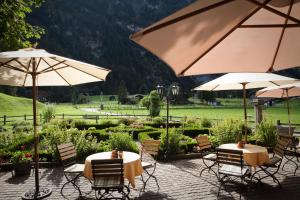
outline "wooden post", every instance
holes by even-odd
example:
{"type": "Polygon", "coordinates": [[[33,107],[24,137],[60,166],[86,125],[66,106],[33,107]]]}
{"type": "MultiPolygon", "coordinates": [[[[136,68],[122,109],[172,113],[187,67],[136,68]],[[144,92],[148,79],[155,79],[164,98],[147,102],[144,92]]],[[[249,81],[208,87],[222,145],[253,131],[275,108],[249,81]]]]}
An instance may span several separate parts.
{"type": "Polygon", "coordinates": [[[27,117],[26,118],[26,114],[24,114],[24,121],[26,121],[27,117]]]}
{"type": "Polygon", "coordinates": [[[280,120],[277,120],[277,125],[280,125],[281,124],[280,120]]]}
{"type": "Polygon", "coordinates": [[[3,120],[3,124],[6,125],[6,115],[4,115],[3,120]]]}
{"type": "Polygon", "coordinates": [[[62,119],[64,119],[64,112],[62,115],[62,119]]]}
{"type": "Polygon", "coordinates": [[[96,115],[96,124],[98,124],[98,115],[96,115]]]}

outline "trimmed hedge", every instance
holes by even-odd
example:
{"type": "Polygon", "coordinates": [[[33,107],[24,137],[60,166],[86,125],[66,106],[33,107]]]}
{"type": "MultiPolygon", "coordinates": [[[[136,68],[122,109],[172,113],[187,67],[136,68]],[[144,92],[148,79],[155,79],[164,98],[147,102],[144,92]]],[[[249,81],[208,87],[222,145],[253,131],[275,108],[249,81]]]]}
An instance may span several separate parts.
{"type": "Polygon", "coordinates": [[[93,127],[99,130],[104,129],[111,127],[115,127],[119,125],[117,124],[113,124],[114,123],[110,124],[89,124],[75,125],[75,129],[76,128],[79,130],[88,130],[89,128],[93,127]]]}
{"type": "Polygon", "coordinates": [[[198,136],[199,135],[209,134],[210,130],[209,128],[184,128],[183,131],[183,135],[190,136],[188,137],[194,138],[198,136]]]}
{"type": "MultiPolygon", "coordinates": [[[[146,126],[150,126],[156,128],[162,128],[160,127],[164,128],[166,127],[166,123],[159,123],[159,124],[157,123],[147,122],[142,123],[146,126]]],[[[183,123],[178,122],[169,122],[169,128],[177,128],[183,125],[181,124],[183,123]]]]}
{"type": "Polygon", "coordinates": [[[143,132],[138,135],[138,138],[141,142],[145,140],[152,140],[150,139],[158,140],[160,139],[161,131],[152,131],[150,132],[143,132]]]}

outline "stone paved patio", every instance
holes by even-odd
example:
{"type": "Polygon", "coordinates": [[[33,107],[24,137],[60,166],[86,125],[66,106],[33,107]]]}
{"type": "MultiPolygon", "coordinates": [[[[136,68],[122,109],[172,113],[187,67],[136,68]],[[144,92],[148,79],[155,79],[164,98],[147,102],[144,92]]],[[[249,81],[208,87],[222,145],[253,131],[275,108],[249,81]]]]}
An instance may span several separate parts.
{"type": "MultiPolygon", "coordinates": [[[[158,190],[154,181],[150,181],[145,192],[139,192],[141,188],[142,184],[139,178],[136,178],[137,189],[131,189],[130,197],[133,199],[150,200],[158,200],[166,199],[170,200],[175,199],[217,199],[218,183],[216,178],[213,173],[204,172],[200,178],[199,173],[201,169],[202,163],[201,159],[194,159],[192,160],[181,160],[168,163],[158,163],[156,174],[160,185],[160,190],[158,190]]],[[[291,168],[286,167],[285,171],[281,171],[277,176],[281,182],[283,187],[281,190],[275,185],[271,179],[266,180],[264,185],[249,190],[247,196],[244,192],[241,199],[259,199],[282,200],[280,199],[296,200],[300,200],[300,170],[298,170],[296,176],[293,175],[291,168]]],[[[0,199],[6,200],[19,199],[23,192],[34,186],[34,176],[32,175],[25,177],[12,177],[11,172],[0,173],[0,199]]],[[[64,190],[64,198],[60,193],[60,189],[65,181],[62,171],[62,168],[55,168],[51,169],[40,169],[41,186],[46,186],[52,188],[53,192],[51,196],[47,198],[48,200],[53,199],[79,199],[77,190],[76,192],[69,184],[64,190]]],[[[80,180],[80,186],[84,192],[91,192],[85,195],[86,199],[94,199],[94,192],[91,191],[89,182],[82,178],[80,180]]],[[[236,188],[232,188],[230,192],[222,191],[218,199],[239,199],[239,193],[237,193],[236,188]]]]}

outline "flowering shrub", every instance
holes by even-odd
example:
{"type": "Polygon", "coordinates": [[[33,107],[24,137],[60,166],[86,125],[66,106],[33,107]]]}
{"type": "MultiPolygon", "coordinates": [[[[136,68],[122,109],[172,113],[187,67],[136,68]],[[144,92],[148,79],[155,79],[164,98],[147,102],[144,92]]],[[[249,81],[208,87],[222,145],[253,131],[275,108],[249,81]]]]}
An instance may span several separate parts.
{"type": "Polygon", "coordinates": [[[18,163],[32,161],[32,155],[28,152],[21,151],[18,151],[14,152],[10,160],[11,162],[15,164],[18,163]]]}

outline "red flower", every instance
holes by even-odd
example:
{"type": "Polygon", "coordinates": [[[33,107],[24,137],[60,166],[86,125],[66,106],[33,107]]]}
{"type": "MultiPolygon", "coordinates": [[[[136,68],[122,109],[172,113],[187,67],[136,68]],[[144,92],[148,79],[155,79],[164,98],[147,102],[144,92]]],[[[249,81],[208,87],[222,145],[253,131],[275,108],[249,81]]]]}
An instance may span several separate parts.
{"type": "Polygon", "coordinates": [[[22,145],[20,148],[22,151],[26,149],[26,145],[22,145]]]}
{"type": "Polygon", "coordinates": [[[28,158],[32,157],[31,156],[31,154],[29,153],[25,153],[25,157],[28,158]]]}

